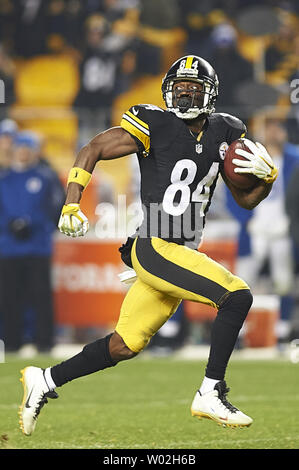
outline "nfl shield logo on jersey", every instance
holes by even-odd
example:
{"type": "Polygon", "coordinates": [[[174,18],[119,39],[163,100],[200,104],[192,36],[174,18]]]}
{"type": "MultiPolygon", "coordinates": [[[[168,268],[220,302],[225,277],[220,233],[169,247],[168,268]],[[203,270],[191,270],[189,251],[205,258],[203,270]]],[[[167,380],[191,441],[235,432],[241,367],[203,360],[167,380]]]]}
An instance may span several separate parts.
{"type": "Polygon", "coordinates": [[[196,143],[196,151],[199,155],[201,153],[203,148],[202,144],[198,143],[197,145],[196,143]]]}

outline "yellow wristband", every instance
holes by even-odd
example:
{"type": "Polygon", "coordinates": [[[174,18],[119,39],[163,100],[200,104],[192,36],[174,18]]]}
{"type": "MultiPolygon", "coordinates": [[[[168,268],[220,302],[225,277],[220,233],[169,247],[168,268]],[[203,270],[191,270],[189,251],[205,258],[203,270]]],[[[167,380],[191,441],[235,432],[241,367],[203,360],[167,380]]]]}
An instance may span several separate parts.
{"type": "Polygon", "coordinates": [[[88,184],[90,180],[92,175],[90,173],[83,169],[78,167],[74,167],[70,170],[67,182],[67,184],[74,182],[79,184],[85,188],[88,184]]]}

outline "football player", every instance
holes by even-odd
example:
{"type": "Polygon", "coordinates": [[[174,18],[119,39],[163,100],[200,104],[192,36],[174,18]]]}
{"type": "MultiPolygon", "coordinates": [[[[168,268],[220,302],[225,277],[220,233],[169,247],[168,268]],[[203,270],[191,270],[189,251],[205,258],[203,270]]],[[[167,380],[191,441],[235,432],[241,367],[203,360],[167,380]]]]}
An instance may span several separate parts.
{"type": "Polygon", "coordinates": [[[61,363],[45,369],[30,366],[21,371],[24,390],[23,402],[20,408],[20,423],[22,431],[28,436],[34,431],[38,415],[47,398],[58,397],[55,389],[76,378],[114,366],[121,361],[132,358],[145,348],[152,337],[176,310],[182,299],[208,304],[219,310],[212,327],[210,352],[204,377],[191,405],[191,415],[209,418],[222,425],[240,427],[249,426],[253,420],[230,403],[227,398],[228,388],[224,379],[227,366],[239,333],[252,303],[252,296],[248,284],[198,250],[206,216],[220,172],[239,205],[251,210],[267,196],[278,173],[265,148],[246,139],[251,152],[239,151],[245,160],[235,159],[237,172],[257,175],[258,184],[251,190],[236,189],[226,178],[223,169],[224,150],[235,140],[246,135],[246,127],[237,117],[215,112],[215,105],[218,94],[218,78],[212,66],[200,57],[190,55],[181,58],[172,65],[162,81],[162,91],[166,109],[146,104],[133,106],[124,113],[120,125],[97,135],[81,149],[69,174],[66,199],[59,222],[60,232],[72,237],[84,236],[88,229],[88,220],[80,209],[81,196],[90,179],[97,162],[137,153],[141,172],[141,196],[144,214],[143,222],[135,234],[121,247],[122,260],[136,271],[136,279],[124,299],[115,331],[105,337],[86,345],[80,353],[61,363]]]}

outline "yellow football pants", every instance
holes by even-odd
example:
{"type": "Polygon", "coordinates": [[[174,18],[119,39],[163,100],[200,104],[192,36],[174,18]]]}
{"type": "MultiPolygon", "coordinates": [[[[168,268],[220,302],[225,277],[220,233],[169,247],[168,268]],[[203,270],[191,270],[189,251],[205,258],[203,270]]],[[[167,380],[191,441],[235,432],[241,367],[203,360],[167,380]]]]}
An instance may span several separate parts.
{"type": "Polygon", "coordinates": [[[176,310],[182,299],[203,303],[219,308],[230,292],[249,288],[245,282],[231,273],[227,269],[204,254],[181,245],[154,237],[150,238],[137,238],[133,245],[131,254],[133,267],[136,272],[138,278],[130,288],[123,302],[115,330],[123,339],[128,348],[134,352],[139,352],[147,345],[151,338],[171,316],[176,310]]]}

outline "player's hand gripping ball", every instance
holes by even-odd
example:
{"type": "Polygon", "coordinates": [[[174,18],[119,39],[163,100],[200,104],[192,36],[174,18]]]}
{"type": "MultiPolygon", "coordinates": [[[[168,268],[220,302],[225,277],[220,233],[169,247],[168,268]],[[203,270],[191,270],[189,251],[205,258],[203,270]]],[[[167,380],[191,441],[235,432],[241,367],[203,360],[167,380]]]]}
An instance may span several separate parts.
{"type": "Polygon", "coordinates": [[[89,223],[87,218],[80,209],[80,204],[68,204],[64,205],[62,210],[58,225],[59,231],[69,236],[76,237],[85,235],[89,227],[89,223]]]}
{"type": "Polygon", "coordinates": [[[226,152],[224,162],[224,172],[230,182],[236,187],[242,189],[250,189],[257,185],[258,181],[262,180],[268,183],[274,182],[278,174],[278,171],[264,146],[257,142],[255,143],[245,138],[241,138],[231,143],[226,152]]]}

